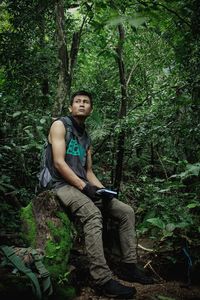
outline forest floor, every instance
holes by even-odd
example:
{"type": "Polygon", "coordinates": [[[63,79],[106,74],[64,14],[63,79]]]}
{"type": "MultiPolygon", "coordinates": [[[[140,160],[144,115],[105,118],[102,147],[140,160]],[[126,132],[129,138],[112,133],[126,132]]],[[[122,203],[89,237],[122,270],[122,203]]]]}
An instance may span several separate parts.
{"type": "MultiPolygon", "coordinates": [[[[181,283],[179,282],[171,281],[173,282],[165,282],[158,284],[150,285],[146,285],[144,286],[136,283],[132,286],[136,287],[137,293],[134,299],[139,300],[199,300],[200,298],[200,288],[196,286],[197,287],[190,287],[189,289],[181,287],[181,283]]],[[[94,290],[89,287],[84,287],[81,291],[79,295],[80,296],[75,297],[74,300],[95,300],[99,299],[104,300],[111,300],[111,298],[104,297],[102,296],[98,296],[96,295],[94,290]]]]}
{"type": "MultiPolygon", "coordinates": [[[[134,299],[137,300],[200,300],[200,266],[198,265],[195,272],[188,272],[188,268],[187,261],[179,263],[171,264],[170,265],[169,260],[163,259],[163,253],[161,257],[157,252],[157,254],[139,249],[138,256],[139,264],[146,267],[145,269],[149,275],[154,277],[156,279],[156,283],[149,285],[143,285],[136,283],[129,283],[118,279],[118,276],[114,275],[115,279],[127,286],[133,286],[136,288],[137,292],[134,299]]],[[[83,247],[78,246],[73,248],[70,257],[70,278],[69,282],[70,286],[74,288],[75,292],[75,296],[69,299],[78,300],[111,300],[113,299],[98,295],[93,287],[92,281],[89,275],[88,261],[83,247]]],[[[119,273],[120,267],[118,256],[112,253],[105,252],[108,264],[113,272],[115,274],[119,273]]],[[[5,294],[2,298],[0,294],[2,300],[12,300],[16,297],[5,298],[5,294]]],[[[152,247],[147,243],[143,243],[147,249],[152,247]]],[[[173,253],[167,254],[165,252],[164,257],[176,254],[173,253]]],[[[54,300],[58,300],[56,294],[52,299],[54,300]]],[[[32,299],[29,290],[28,299],[32,299]]],[[[1,286],[1,279],[0,284],[1,286]]]]}
{"type": "MultiPolygon", "coordinates": [[[[139,258],[140,265],[147,265],[146,272],[156,279],[156,283],[149,285],[142,285],[138,283],[129,283],[118,279],[117,275],[113,275],[115,279],[127,286],[133,286],[136,288],[137,292],[134,299],[139,300],[200,300],[200,278],[196,278],[193,283],[193,278],[188,278],[188,272],[187,265],[175,265],[170,268],[162,264],[159,265],[159,259],[157,259],[155,263],[153,262],[154,258],[150,253],[140,251],[139,258]],[[192,281],[188,286],[188,280],[192,281]]],[[[104,300],[112,299],[97,294],[92,287],[92,283],[89,276],[88,263],[86,256],[79,252],[75,252],[71,256],[71,265],[73,265],[74,271],[72,271],[72,275],[71,282],[76,291],[76,296],[73,300],[95,300],[99,299],[104,300]]],[[[119,264],[117,260],[115,260],[114,256],[107,255],[106,258],[114,274],[119,272],[119,264]]],[[[195,276],[199,276],[199,274],[195,276]]]]}
{"type": "MultiPolygon", "coordinates": [[[[172,281],[174,282],[164,282],[160,284],[149,285],[143,286],[139,284],[134,284],[135,289],[136,287],[137,293],[134,299],[139,300],[199,300],[200,298],[200,288],[196,287],[192,287],[189,289],[185,289],[180,287],[180,283],[178,282],[172,281]]],[[[111,298],[107,298],[102,296],[97,296],[92,288],[86,287],[81,290],[81,291],[80,295],[73,299],[76,300],[95,300],[99,299],[104,300],[111,300],[111,298]]]]}
{"type": "MultiPolygon", "coordinates": [[[[144,266],[148,274],[156,279],[156,283],[149,285],[143,285],[136,283],[129,283],[118,279],[116,275],[113,277],[125,285],[129,286],[133,286],[136,288],[137,292],[134,299],[137,300],[200,300],[200,266],[199,262],[195,270],[189,270],[187,259],[184,259],[183,255],[178,256],[177,253],[172,252],[168,253],[166,252],[162,253],[149,251],[149,249],[153,248],[150,241],[143,240],[138,243],[143,246],[147,250],[138,249],[138,260],[140,265],[144,266]],[[170,263],[169,258],[179,258],[175,263],[170,263]]],[[[79,245],[75,243],[70,256],[70,276],[69,283],[74,289],[76,293],[72,300],[111,300],[113,299],[98,295],[93,287],[92,281],[89,275],[88,261],[82,241],[79,245]]],[[[105,249],[106,258],[109,265],[114,274],[118,274],[120,270],[119,257],[119,252],[111,251],[111,252],[105,249]]],[[[51,299],[58,300],[56,295],[51,299]]],[[[5,297],[0,296],[1,300],[5,300],[5,297]]],[[[12,300],[15,298],[11,297],[6,299],[12,300]]],[[[33,298],[29,297],[27,298],[31,300],[33,298]]],[[[199,253],[199,249],[195,250],[199,253]]],[[[0,281],[0,287],[1,285],[1,279],[0,281]]]]}

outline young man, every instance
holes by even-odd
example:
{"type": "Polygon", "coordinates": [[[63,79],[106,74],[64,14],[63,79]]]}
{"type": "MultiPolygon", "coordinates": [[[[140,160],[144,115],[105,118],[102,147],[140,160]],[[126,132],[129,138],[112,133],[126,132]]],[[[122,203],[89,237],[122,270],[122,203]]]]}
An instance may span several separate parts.
{"type": "Polygon", "coordinates": [[[153,281],[137,268],[136,263],[137,259],[136,254],[135,227],[135,218],[133,209],[117,199],[113,197],[109,197],[102,200],[97,196],[96,192],[99,188],[103,188],[103,184],[98,179],[95,175],[92,169],[91,147],[89,138],[85,129],[84,123],[87,117],[91,114],[93,108],[92,95],[85,91],[79,91],[73,94],[69,108],[72,131],[70,141],[66,141],[66,127],[63,122],[63,118],[54,121],[50,129],[48,140],[52,148],[55,176],[53,176],[53,186],[56,193],[61,201],[82,224],[84,233],[86,251],[88,256],[90,267],[90,273],[98,289],[107,296],[124,299],[131,299],[136,292],[135,288],[123,285],[116,280],[112,279],[112,272],[108,266],[104,254],[102,236],[102,215],[98,206],[100,200],[106,202],[107,215],[118,220],[119,224],[119,228],[120,242],[123,256],[122,259],[122,279],[132,282],[139,282],[144,284],[151,283],[153,281]]]}

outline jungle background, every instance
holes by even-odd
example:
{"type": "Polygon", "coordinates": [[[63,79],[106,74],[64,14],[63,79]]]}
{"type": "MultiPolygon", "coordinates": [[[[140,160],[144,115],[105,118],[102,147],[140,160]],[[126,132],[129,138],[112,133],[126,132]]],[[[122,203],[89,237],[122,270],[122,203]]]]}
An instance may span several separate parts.
{"type": "Polygon", "coordinates": [[[0,55],[1,59],[0,74],[0,116],[1,120],[0,137],[0,157],[1,167],[0,186],[1,196],[0,211],[1,241],[9,243],[19,241],[20,221],[18,216],[20,208],[26,206],[34,197],[42,150],[52,118],[68,114],[69,97],[75,90],[89,90],[94,96],[94,110],[87,122],[87,128],[91,135],[93,146],[93,165],[96,175],[108,187],[118,190],[120,199],[135,208],[137,235],[139,239],[147,238],[153,242],[153,249],[168,252],[165,258],[171,263],[176,263],[180,260],[185,261],[187,274],[188,257],[182,249],[187,249],[187,253],[195,266],[199,266],[200,205],[199,201],[200,187],[199,181],[200,173],[200,21],[200,8],[198,0],[143,0],[112,0],[71,1],[59,0],[18,0],[12,1],[0,1],[0,55]]]}

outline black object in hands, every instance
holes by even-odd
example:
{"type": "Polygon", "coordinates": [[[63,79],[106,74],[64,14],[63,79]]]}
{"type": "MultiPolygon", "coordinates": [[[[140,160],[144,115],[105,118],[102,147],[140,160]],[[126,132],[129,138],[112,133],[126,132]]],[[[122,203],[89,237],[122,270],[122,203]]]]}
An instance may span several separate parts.
{"type": "Polygon", "coordinates": [[[96,192],[96,194],[102,198],[102,199],[106,199],[110,200],[114,198],[115,197],[117,197],[117,192],[115,191],[109,190],[111,189],[102,188],[100,190],[99,188],[96,192]]]}
{"type": "Polygon", "coordinates": [[[91,183],[86,183],[86,184],[82,191],[84,194],[93,200],[97,199],[98,196],[97,193],[96,193],[99,188],[97,186],[93,185],[89,184],[91,183]]]}

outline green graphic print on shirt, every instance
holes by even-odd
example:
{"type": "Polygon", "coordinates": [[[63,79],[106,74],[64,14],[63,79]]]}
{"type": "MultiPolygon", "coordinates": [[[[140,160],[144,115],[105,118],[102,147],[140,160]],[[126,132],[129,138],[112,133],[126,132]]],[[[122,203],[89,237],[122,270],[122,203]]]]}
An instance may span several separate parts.
{"type": "Polygon", "coordinates": [[[72,138],[69,143],[68,147],[66,151],[66,154],[70,154],[74,156],[79,156],[81,161],[82,161],[84,157],[86,152],[84,148],[79,144],[75,138],[72,138]]]}

